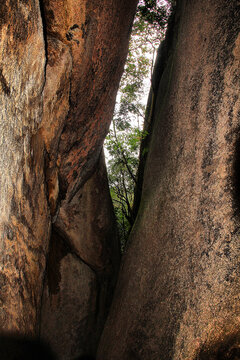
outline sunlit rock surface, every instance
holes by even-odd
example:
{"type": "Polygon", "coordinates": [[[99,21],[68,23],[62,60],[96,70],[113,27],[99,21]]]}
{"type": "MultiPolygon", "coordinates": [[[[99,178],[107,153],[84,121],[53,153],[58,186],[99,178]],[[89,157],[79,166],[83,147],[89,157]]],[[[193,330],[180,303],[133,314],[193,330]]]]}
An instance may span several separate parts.
{"type": "Polygon", "coordinates": [[[240,41],[239,30],[239,1],[183,1],[179,2],[163,51],[162,63],[158,93],[154,93],[153,129],[145,168],[141,204],[122,266],[112,308],[102,338],[97,359],[111,360],[130,359],[154,360],[239,359],[240,337],[239,231],[240,211],[239,194],[240,178],[239,125],[240,121],[239,84],[240,41]]]}

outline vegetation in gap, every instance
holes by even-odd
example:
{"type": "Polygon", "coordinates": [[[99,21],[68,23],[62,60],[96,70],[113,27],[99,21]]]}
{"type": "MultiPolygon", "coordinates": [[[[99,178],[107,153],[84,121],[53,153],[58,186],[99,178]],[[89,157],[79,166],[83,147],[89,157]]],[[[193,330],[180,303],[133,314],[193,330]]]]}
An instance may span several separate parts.
{"type": "Polygon", "coordinates": [[[134,221],[133,209],[134,195],[134,190],[136,183],[140,144],[143,138],[147,135],[143,130],[143,124],[148,93],[151,83],[151,77],[157,48],[164,37],[171,6],[170,1],[148,0],[140,0],[138,6],[131,37],[128,56],[120,85],[113,119],[111,128],[105,142],[105,148],[107,151],[107,162],[110,190],[113,202],[119,229],[122,250],[124,249],[128,236],[134,221]]]}

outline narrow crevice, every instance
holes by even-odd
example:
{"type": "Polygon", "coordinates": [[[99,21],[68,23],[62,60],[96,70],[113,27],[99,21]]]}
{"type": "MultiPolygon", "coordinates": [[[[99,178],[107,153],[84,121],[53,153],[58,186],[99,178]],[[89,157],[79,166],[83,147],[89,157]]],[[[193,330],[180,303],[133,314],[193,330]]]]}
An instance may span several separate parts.
{"type": "Polygon", "coordinates": [[[39,0],[39,4],[41,17],[42,21],[43,35],[45,47],[46,61],[48,58],[48,51],[47,34],[47,24],[45,15],[44,4],[44,0],[39,0]]]}
{"type": "Polygon", "coordinates": [[[167,68],[167,64],[169,59],[171,55],[172,48],[174,48],[173,43],[177,41],[177,36],[176,29],[178,25],[179,20],[176,15],[177,13],[174,7],[168,21],[168,26],[165,38],[160,45],[158,51],[157,58],[155,64],[154,69],[151,80],[151,86],[149,94],[148,101],[145,114],[144,127],[144,131],[146,131],[147,135],[142,141],[140,147],[139,162],[137,176],[137,184],[135,187],[134,194],[133,215],[135,220],[137,216],[141,201],[145,167],[147,160],[154,125],[156,108],[157,97],[163,76],[167,68]]]}

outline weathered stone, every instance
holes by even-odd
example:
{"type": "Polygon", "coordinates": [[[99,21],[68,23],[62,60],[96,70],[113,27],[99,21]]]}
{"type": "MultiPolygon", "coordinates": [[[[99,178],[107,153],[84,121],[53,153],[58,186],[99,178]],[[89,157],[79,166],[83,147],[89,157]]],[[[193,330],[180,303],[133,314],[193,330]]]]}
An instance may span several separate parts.
{"type": "Polygon", "coordinates": [[[41,333],[50,343],[62,358],[67,359],[86,353],[95,354],[97,344],[111,300],[119,263],[119,250],[112,205],[109,193],[105,165],[100,157],[103,142],[112,116],[116,93],[126,56],[130,29],[136,5],[136,0],[126,3],[121,0],[115,1],[105,0],[100,4],[96,1],[51,1],[42,1],[42,8],[47,39],[47,49],[48,61],[46,71],[46,84],[44,90],[44,110],[42,126],[40,132],[44,139],[47,151],[46,176],[48,187],[48,196],[53,226],[53,237],[50,242],[55,244],[50,251],[46,281],[43,299],[41,333]],[[56,261],[52,261],[62,250],[61,242],[56,240],[55,234],[66,246],[70,255],[65,254],[56,261]],[[50,285],[52,277],[56,276],[57,284],[54,290],[50,285]],[[70,258],[75,262],[74,267],[64,265],[70,258]],[[74,296],[74,306],[68,306],[74,296]],[[78,295],[72,291],[77,285],[78,295]],[[77,276],[83,271],[85,278],[77,276]],[[68,287],[64,282],[67,277],[68,287]]]}
{"type": "MultiPolygon", "coordinates": [[[[62,343],[67,344],[69,337],[68,328],[75,334],[66,348],[67,356],[87,349],[86,341],[91,344],[89,348],[93,354],[107,312],[118,265],[118,242],[113,229],[113,215],[106,178],[105,165],[98,163],[104,138],[112,116],[116,93],[126,56],[130,30],[137,1],[109,0],[99,1],[73,0],[64,1],[44,0],[16,1],[6,0],[0,3],[0,96],[1,100],[0,137],[1,156],[0,161],[1,176],[0,223],[1,238],[0,279],[1,290],[0,299],[0,330],[34,334],[38,333],[41,299],[51,228],[57,231],[65,234],[64,238],[71,252],[60,261],[59,279],[60,308],[55,308],[56,318],[48,316],[52,298],[46,283],[43,306],[41,315],[45,332],[52,342],[58,330],[54,328],[54,324],[64,324],[67,316],[66,329],[62,328],[62,343]],[[73,285],[79,273],[85,275],[87,279],[77,279],[78,289],[71,312],[67,306],[68,295],[73,291],[73,285]],[[72,223],[70,213],[74,209],[74,218],[79,224],[72,223]],[[89,320],[86,324],[82,320],[89,310],[89,320]],[[88,216],[84,224],[80,214],[88,216]],[[97,189],[99,193],[96,203],[94,199],[97,189]],[[60,280],[73,279],[67,284],[60,280]],[[81,193],[84,200],[77,202],[81,193]],[[86,300],[81,294],[86,290],[86,300]],[[76,230],[80,232],[80,237],[76,237],[76,230]],[[80,189],[91,176],[85,187],[80,189]],[[81,308],[81,314],[74,313],[81,308]],[[89,234],[85,239],[83,233],[89,234]]],[[[48,275],[58,270],[48,262],[48,275]]],[[[61,253],[61,244],[57,243],[54,250],[61,253]]]]}
{"type": "Polygon", "coordinates": [[[72,59],[70,49],[63,43],[57,39],[52,37],[47,37],[48,53],[48,59],[46,69],[46,82],[44,87],[43,108],[43,114],[41,126],[39,132],[43,137],[47,153],[47,160],[46,179],[47,183],[49,204],[52,217],[56,214],[58,205],[59,191],[59,179],[58,175],[59,171],[59,140],[64,127],[69,108],[70,84],[70,78],[72,67],[72,59]]]}
{"type": "Polygon", "coordinates": [[[75,255],[70,253],[68,247],[64,248],[64,242],[58,236],[52,237],[52,242],[58,242],[52,245],[52,249],[56,253],[50,253],[50,257],[56,256],[54,260],[50,258],[50,264],[55,266],[54,270],[49,268],[49,278],[48,285],[45,289],[43,299],[41,331],[41,335],[50,342],[52,347],[59,355],[59,359],[74,359],[82,353],[93,351],[91,342],[94,336],[94,329],[96,328],[95,319],[98,297],[97,289],[98,287],[96,275],[87,265],[80,261],[75,255]],[[60,240],[62,243],[62,254],[58,253],[59,245],[60,240]],[[53,271],[57,272],[54,275],[53,271]],[[59,274],[59,279],[56,278],[59,274]]]}
{"type": "Polygon", "coordinates": [[[239,123],[240,119],[239,88],[240,39],[239,34],[239,1],[182,1],[178,2],[173,31],[169,33],[166,44],[167,57],[158,92],[153,114],[153,130],[144,175],[143,189],[140,210],[130,238],[130,243],[120,273],[120,277],[109,318],[103,334],[97,359],[111,360],[130,359],[172,360],[239,359],[240,337],[239,231],[239,123]]]}
{"type": "Polygon", "coordinates": [[[48,247],[50,218],[47,203],[43,167],[43,142],[41,137],[35,134],[41,121],[42,109],[42,92],[44,84],[45,52],[41,18],[38,0],[31,0],[27,2],[2,1],[0,5],[0,24],[1,28],[0,39],[0,101],[1,105],[0,122],[0,146],[1,150],[0,165],[1,172],[0,181],[1,196],[0,201],[0,228],[1,238],[0,275],[1,280],[0,309],[0,330],[18,331],[34,334],[37,330],[46,254],[48,247]]]}
{"type": "Polygon", "coordinates": [[[46,284],[42,304],[42,312],[41,335],[52,345],[54,350],[58,353],[61,359],[71,359],[86,353],[94,355],[110,303],[118,271],[119,259],[119,249],[117,239],[111,199],[109,193],[105,164],[101,159],[100,165],[94,174],[85,184],[78,194],[67,207],[67,212],[63,214],[61,209],[54,227],[48,264],[46,284]]]}
{"type": "Polygon", "coordinates": [[[113,210],[112,202],[109,191],[104,155],[102,154],[98,167],[93,175],[78,192],[71,202],[63,202],[64,205],[60,208],[57,219],[54,225],[57,230],[68,242],[75,253],[79,257],[93,269],[97,271],[105,271],[108,269],[109,274],[114,273],[113,268],[117,269],[119,262],[119,253],[118,242],[113,240],[116,235],[116,225],[113,210]]]}
{"type": "Polygon", "coordinates": [[[126,57],[128,41],[137,1],[116,0],[92,1],[71,1],[44,0],[43,2],[47,33],[59,39],[70,47],[72,56],[71,99],[71,105],[60,143],[60,188],[63,196],[70,200],[89,176],[91,175],[100,155],[104,139],[107,133],[112,116],[115,102],[116,93],[126,57]]]}

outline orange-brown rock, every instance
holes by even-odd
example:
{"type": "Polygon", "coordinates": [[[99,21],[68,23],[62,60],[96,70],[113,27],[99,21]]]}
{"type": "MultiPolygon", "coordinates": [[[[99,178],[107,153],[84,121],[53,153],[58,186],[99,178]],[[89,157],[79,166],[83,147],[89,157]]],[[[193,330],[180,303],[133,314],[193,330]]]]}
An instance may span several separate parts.
{"type": "Polygon", "coordinates": [[[36,135],[42,114],[42,92],[44,84],[45,53],[42,24],[38,1],[31,0],[27,2],[2,1],[0,5],[0,99],[1,106],[0,121],[0,146],[1,150],[0,165],[1,172],[0,179],[0,222],[1,244],[0,273],[0,331],[20,331],[24,333],[34,334],[38,326],[38,316],[40,308],[44,274],[49,237],[50,219],[47,203],[44,169],[43,144],[42,138],[36,135]]]}
{"type": "Polygon", "coordinates": [[[43,93],[43,114],[41,126],[39,133],[43,137],[47,153],[46,160],[47,164],[46,171],[46,178],[49,204],[51,214],[53,218],[56,213],[58,205],[59,193],[59,140],[65,124],[69,109],[70,83],[70,79],[72,67],[72,59],[70,49],[63,43],[57,39],[49,36],[47,39],[48,59],[46,69],[46,80],[43,93]]]}
{"type": "Polygon", "coordinates": [[[70,359],[85,353],[95,354],[98,341],[110,303],[119,263],[119,248],[116,234],[113,210],[109,194],[105,165],[101,158],[102,145],[111,120],[118,86],[127,52],[129,35],[136,5],[136,0],[127,2],[122,0],[114,1],[106,0],[100,4],[96,1],[59,1],[50,0],[42,2],[42,6],[47,42],[47,60],[43,116],[40,133],[44,139],[47,153],[46,176],[49,203],[53,227],[53,236],[50,242],[50,251],[41,314],[41,335],[50,342],[61,358],[70,359]],[[54,289],[50,284],[55,273],[57,284],[54,289]],[[63,248],[68,250],[60,256],[63,248]]]}
{"type": "MultiPolygon", "coordinates": [[[[107,182],[104,163],[99,160],[103,143],[112,115],[117,90],[127,52],[129,35],[137,1],[106,0],[102,2],[81,0],[56,1],[52,0],[38,0],[21,1],[3,0],[0,5],[0,95],[1,99],[0,144],[1,152],[0,167],[1,171],[0,182],[1,193],[0,202],[1,255],[0,262],[0,330],[34,334],[39,334],[40,315],[43,325],[40,332],[55,344],[55,335],[64,344],[68,344],[63,356],[67,358],[88,350],[94,353],[109,304],[118,266],[118,242],[114,229],[114,217],[107,182]],[[48,286],[48,277],[53,278],[56,271],[59,284],[53,296],[48,286]],[[51,232],[50,250],[44,294],[44,304],[41,310],[41,300],[51,232]],[[68,253],[59,259],[63,247],[67,247],[68,253]],[[56,328],[60,323],[62,338],[56,328]],[[69,328],[74,334],[69,342],[69,328]],[[49,315],[56,297],[54,304],[54,314],[49,315]],[[67,299],[74,301],[72,309],[67,299]],[[80,216],[86,216],[86,221],[80,216]],[[60,261],[50,261],[56,258],[60,261]]],[[[57,347],[61,353],[63,348],[57,347]]]]}
{"type": "Polygon", "coordinates": [[[153,130],[145,168],[141,204],[121,270],[112,308],[102,337],[97,358],[107,360],[134,359],[169,360],[240,359],[240,318],[239,245],[239,165],[239,123],[240,119],[239,86],[240,68],[239,1],[214,0],[192,1],[181,0],[178,5],[172,27],[162,50],[166,52],[161,66],[160,81],[153,110],[153,130]]]}
{"type": "Polygon", "coordinates": [[[116,94],[127,52],[128,39],[137,1],[115,0],[105,0],[100,3],[96,0],[90,1],[84,0],[72,1],[43,0],[43,7],[47,33],[53,36],[69,46],[72,55],[71,102],[68,118],[61,136],[60,147],[61,160],[60,164],[60,184],[61,190],[67,198],[71,199],[85,180],[92,172],[93,167],[98,161],[104,139],[107,133],[112,116],[116,94]]]}

